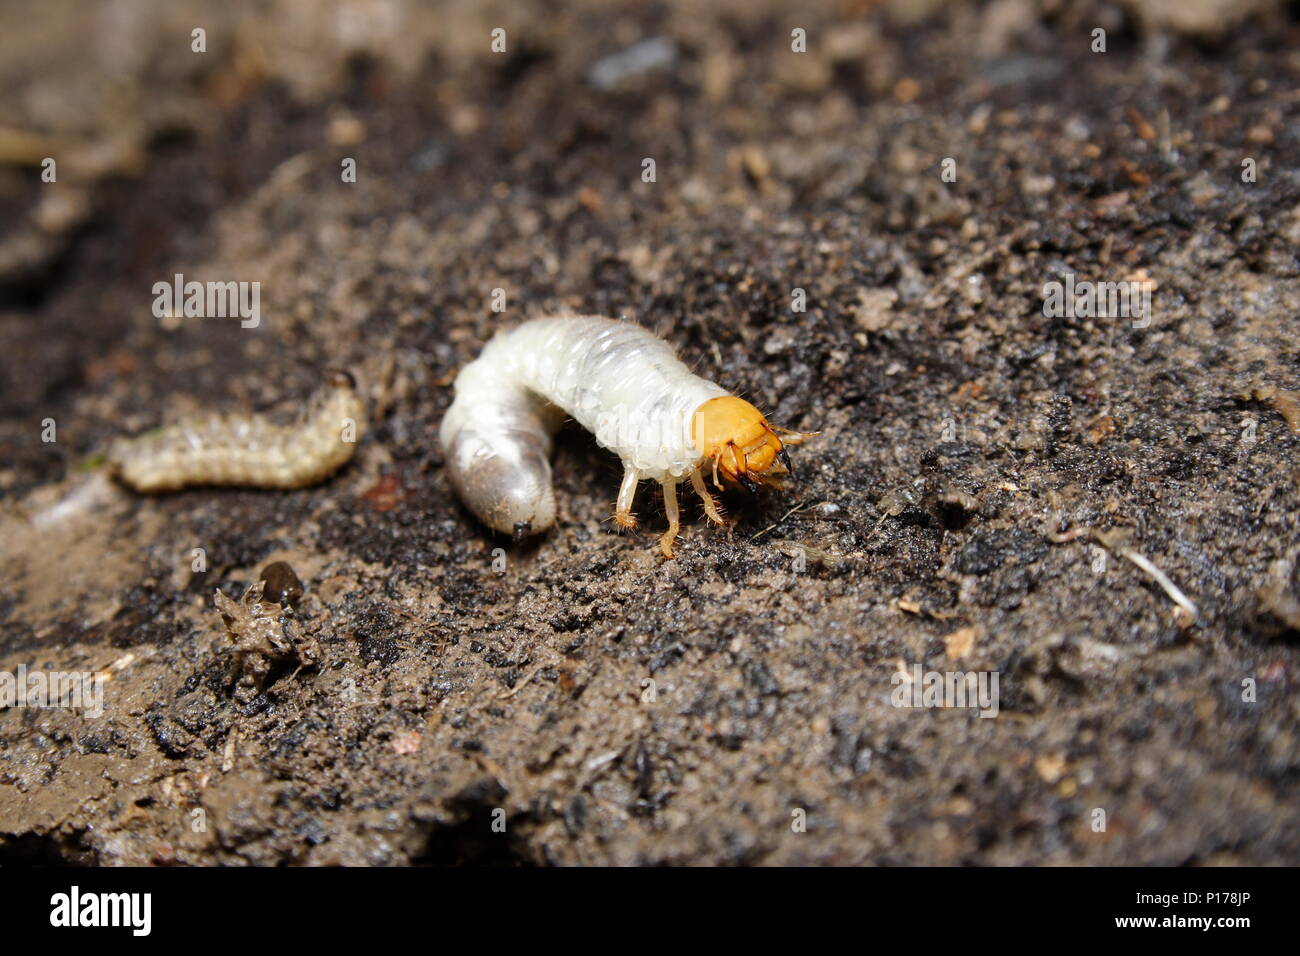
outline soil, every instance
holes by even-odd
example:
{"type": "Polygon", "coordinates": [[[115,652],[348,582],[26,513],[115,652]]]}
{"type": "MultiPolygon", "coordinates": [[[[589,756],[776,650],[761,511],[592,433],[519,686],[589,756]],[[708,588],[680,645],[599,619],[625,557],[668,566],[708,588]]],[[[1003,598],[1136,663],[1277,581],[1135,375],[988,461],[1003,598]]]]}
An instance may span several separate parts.
{"type": "Polygon", "coordinates": [[[1300,861],[1300,585],[1296,466],[1300,440],[1300,30],[1293,5],[997,3],[620,4],[340,4],[334,17],[307,3],[79,7],[7,2],[0,48],[0,495],[0,671],[101,671],[104,714],[16,705],[0,711],[0,862],[91,864],[1294,864],[1300,861]],[[435,437],[457,371],[500,326],[559,310],[627,317],[662,333],[698,371],[761,406],[775,423],[821,434],[795,453],[799,482],[786,493],[727,494],[733,529],[712,528],[690,502],[675,561],[656,553],[664,512],[643,492],[640,533],[619,533],[610,521],[621,465],[578,427],[566,427],[555,459],[558,527],[520,546],[483,530],[451,494],[435,437]],[[208,409],[291,409],[309,398],[329,366],[352,370],[372,403],[372,424],[350,465],[320,486],[293,492],[215,489],[139,497],[104,473],[108,441],[208,409]],[[261,320],[154,317],[152,288],[174,277],[261,282],[261,320]],[[1087,280],[1154,282],[1149,319],[1043,314],[1046,284],[1087,280]],[[997,674],[997,716],[969,707],[895,707],[913,672],[997,674]],[[40,182],[44,154],[58,156],[58,182],[40,182]],[[191,51],[194,24],[207,24],[207,52],[191,51]]]}

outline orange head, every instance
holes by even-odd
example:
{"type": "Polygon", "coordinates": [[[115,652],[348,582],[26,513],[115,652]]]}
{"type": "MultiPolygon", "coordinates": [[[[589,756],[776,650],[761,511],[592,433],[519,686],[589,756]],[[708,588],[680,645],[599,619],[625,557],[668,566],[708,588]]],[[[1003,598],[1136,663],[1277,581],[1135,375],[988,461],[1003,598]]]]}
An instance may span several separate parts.
{"type": "Polygon", "coordinates": [[[703,463],[711,459],[714,483],[720,488],[718,472],[752,490],[766,478],[792,474],[792,469],[785,445],[802,443],[814,434],[801,434],[772,426],[753,405],[735,396],[719,396],[705,402],[695,410],[692,421],[692,439],[703,463]]]}

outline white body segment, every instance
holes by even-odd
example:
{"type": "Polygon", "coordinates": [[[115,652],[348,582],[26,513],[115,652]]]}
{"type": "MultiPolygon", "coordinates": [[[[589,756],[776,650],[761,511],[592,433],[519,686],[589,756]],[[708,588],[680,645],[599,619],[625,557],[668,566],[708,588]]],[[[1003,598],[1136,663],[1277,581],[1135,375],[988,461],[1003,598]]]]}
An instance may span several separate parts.
{"type": "Polygon", "coordinates": [[[625,466],[628,501],[637,481],[650,478],[669,486],[687,478],[698,469],[702,456],[692,439],[692,417],[705,401],[729,394],[719,386],[693,374],[664,341],[635,324],[596,317],[540,318],[494,336],[478,358],[459,373],[454,401],[442,423],[440,435],[452,482],[465,503],[487,524],[500,531],[520,533],[543,531],[554,522],[555,512],[549,465],[551,437],[565,414],[573,418],[594,434],[598,443],[618,454],[625,466]]]}

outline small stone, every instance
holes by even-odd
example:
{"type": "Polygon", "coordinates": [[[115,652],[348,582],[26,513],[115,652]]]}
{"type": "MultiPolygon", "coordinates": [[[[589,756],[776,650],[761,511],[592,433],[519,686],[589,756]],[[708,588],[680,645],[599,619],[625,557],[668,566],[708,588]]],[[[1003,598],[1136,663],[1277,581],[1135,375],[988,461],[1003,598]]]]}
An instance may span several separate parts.
{"type": "Polygon", "coordinates": [[[943,638],[947,656],[951,660],[959,660],[969,655],[973,649],[977,635],[975,628],[971,627],[963,627],[943,638]]]}
{"type": "Polygon", "coordinates": [[[287,562],[277,561],[266,566],[261,572],[262,594],[264,600],[284,606],[295,606],[304,594],[304,588],[297,574],[287,562]]]}

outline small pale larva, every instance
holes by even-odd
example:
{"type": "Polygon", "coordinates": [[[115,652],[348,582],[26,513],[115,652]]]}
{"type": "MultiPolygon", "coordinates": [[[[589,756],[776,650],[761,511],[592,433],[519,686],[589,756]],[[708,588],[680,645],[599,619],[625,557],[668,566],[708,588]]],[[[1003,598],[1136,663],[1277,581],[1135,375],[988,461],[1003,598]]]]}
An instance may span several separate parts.
{"type": "Polygon", "coordinates": [[[455,397],[442,423],[440,436],[452,485],[470,510],[493,529],[520,537],[548,529],[556,519],[549,461],[553,435],[566,413],[594,434],[598,443],[620,455],[625,469],[613,520],[622,527],[635,527],[632,503],[639,482],[649,478],[661,484],[669,526],[658,542],[667,559],[680,527],[676,485],[689,480],[713,523],[725,523],[705,479],[721,490],[720,475],[753,491],[761,483],[777,484],[791,471],[786,445],[800,443],[813,436],[772,426],[754,406],[691,372],[664,341],[635,324],[596,317],[559,317],[533,320],[494,337],[476,360],[463,368],[455,381],[455,397]]]}
{"type": "Polygon", "coordinates": [[[120,480],[138,492],[167,492],[190,486],[246,486],[291,489],[315,485],[351,459],[366,426],[365,406],[352,376],[344,371],[331,371],[324,386],[294,424],[277,425],[262,414],[219,414],[169,425],[158,431],[131,438],[119,438],[112,443],[107,454],[109,465],[120,480]]]}

